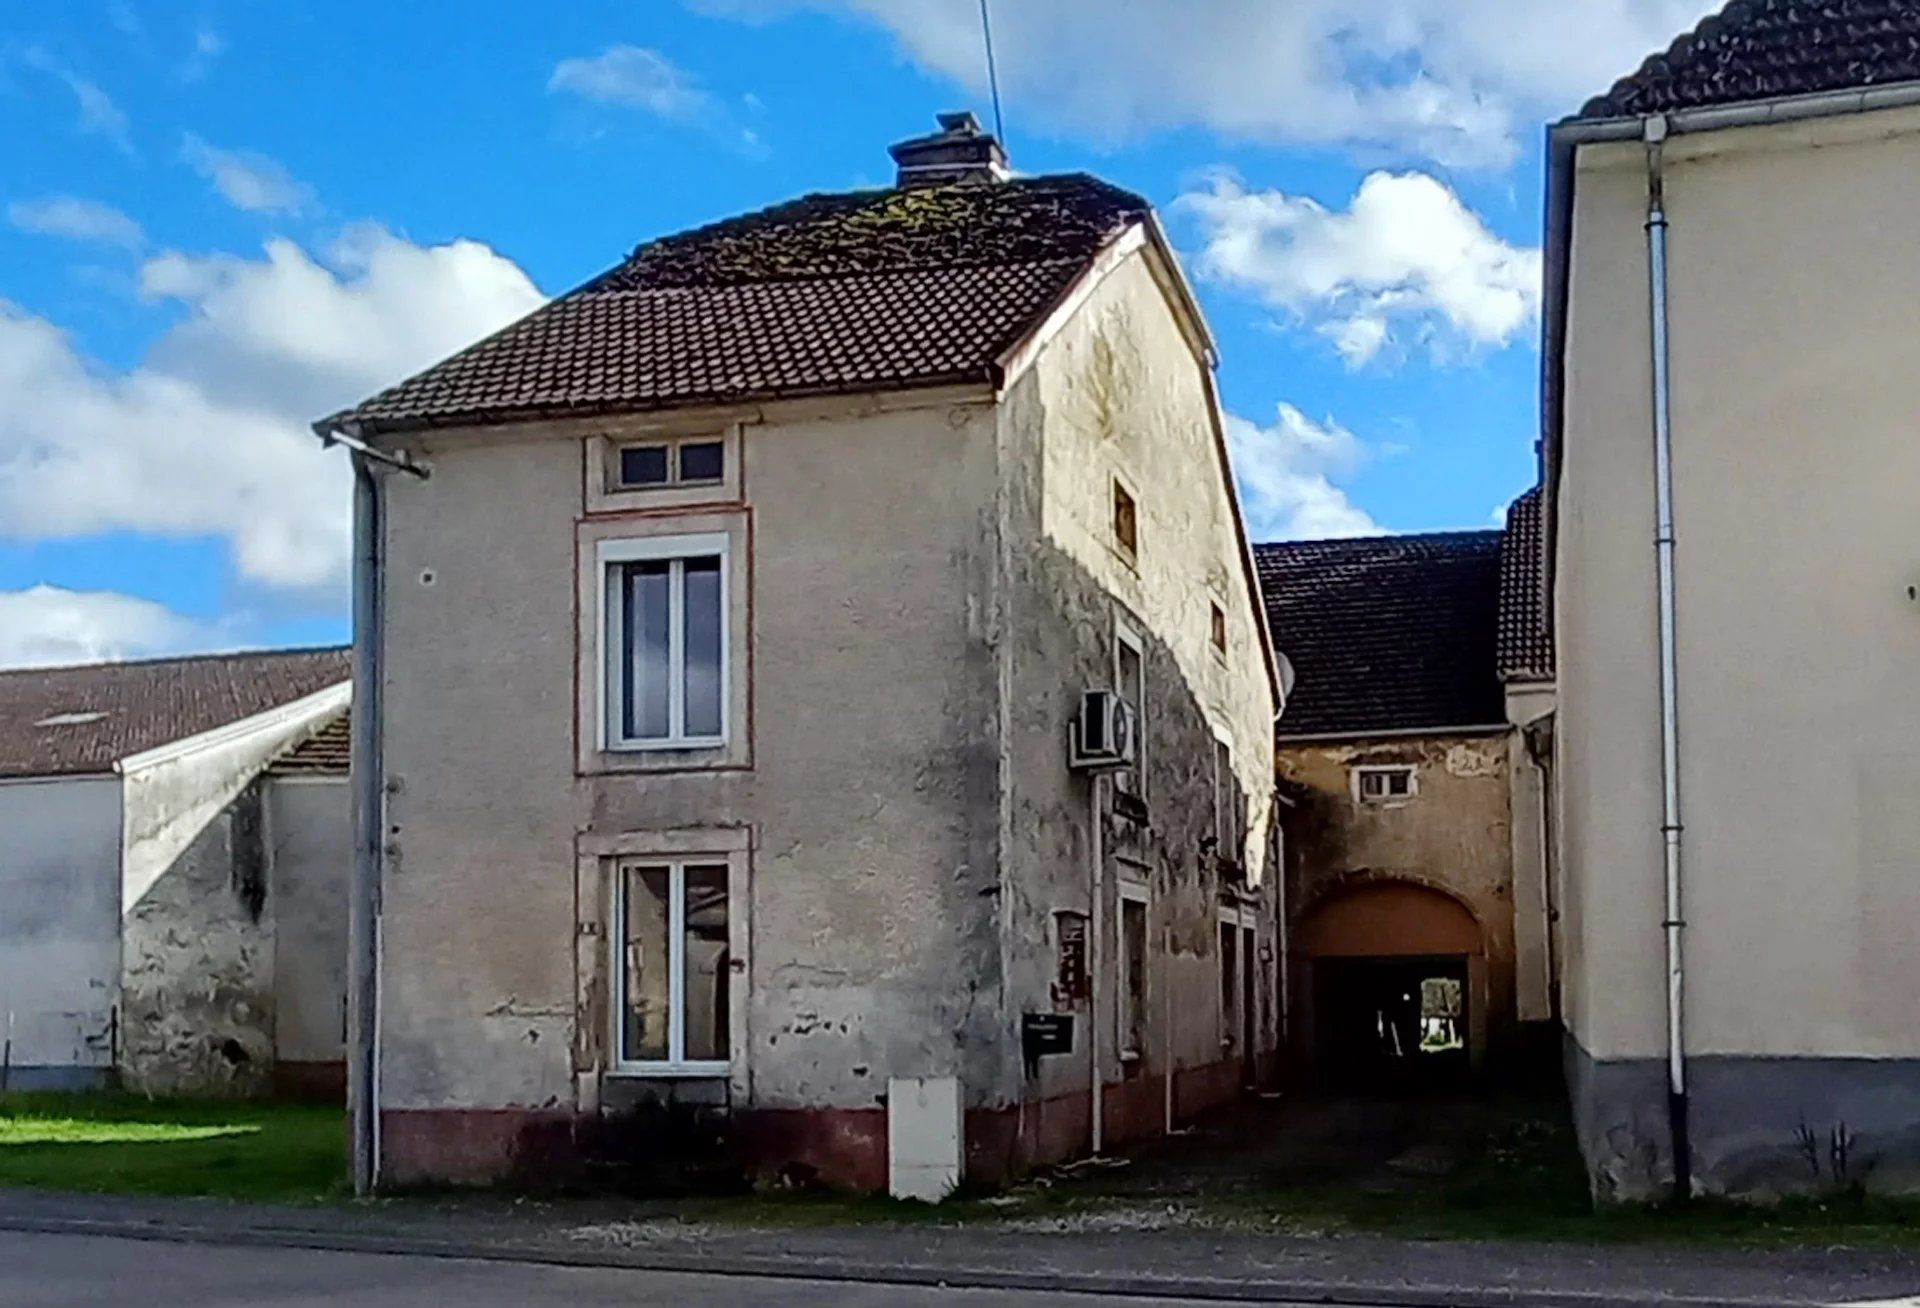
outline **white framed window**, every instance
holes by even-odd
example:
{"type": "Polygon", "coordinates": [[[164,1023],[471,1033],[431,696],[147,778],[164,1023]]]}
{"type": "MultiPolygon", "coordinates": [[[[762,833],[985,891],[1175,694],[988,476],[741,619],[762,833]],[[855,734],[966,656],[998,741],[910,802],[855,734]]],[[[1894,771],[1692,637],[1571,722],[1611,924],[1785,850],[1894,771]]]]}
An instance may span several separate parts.
{"type": "Polygon", "coordinates": [[[1137,1059],[1143,1055],[1147,1045],[1148,983],[1150,940],[1150,891],[1146,884],[1123,880],[1118,883],[1119,903],[1116,926],[1118,971],[1117,1046],[1122,1059],[1137,1059]]]}
{"type": "Polygon", "coordinates": [[[602,707],[600,727],[603,748],[613,751],[718,747],[727,743],[729,723],[729,538],[717,534],[600,541],[597,550],[601,597],[602,707]]]}
{"type": "Polygon", "coordinates": [[[608,472],[608,490],[613,491],[640,490],[688,485],[709,485],[722,483],[726,477],[726,441],[717,433],[673,440],[651,440],[620,444],[613,449],[608,472]]]}
{"type": "Polygon", "coordinates": [[[615,1071],[646,1075],[725,1076],[730,1070],[732,1021],[729,866],[725,859],[641,859],[617,862],[613,892],[611,981],[614,1000],[613,1061],[615,1071]]]}
{"type": "Polygon", "coordinates": [[[1410,799],[1417,794],[1417,774],[1414,765],[1359,766],[1352,769],[1352,782],[1354,799],[1361,804],[1389,804],[1410,799]]]}
{"type": "Polygon", "coordinates": [[[1123,619],[1115,617],[1113,642],[1113,674],[1115,691],[1133,708],[1136,725],[1134,766],[1116,773],[1114,783],[1119,790],[1140,799],[1145,799],[1146,753],[1146,693],[1144,643],[1138,631],[1123,619]]]}

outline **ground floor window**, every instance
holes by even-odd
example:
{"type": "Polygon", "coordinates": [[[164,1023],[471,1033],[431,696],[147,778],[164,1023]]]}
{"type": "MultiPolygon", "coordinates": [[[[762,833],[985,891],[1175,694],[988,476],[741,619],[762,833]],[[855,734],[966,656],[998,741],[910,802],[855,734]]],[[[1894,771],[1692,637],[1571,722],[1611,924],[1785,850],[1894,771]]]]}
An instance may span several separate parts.
{"type": "Polygon", "coordinates": [[[1148,893],[1146,888],[1122,884],[1121,891],[1118,938],[1120,966],[1119,1003],[1118,1007],[1119,1049],[1123,1056],[1139,1057],[1146,1048],[1148,965],[1148,893]]]}
{"type": "Polygon", "coordinates": [[[1239,933],[1237,922],[1222,921],[1219,925],[1219,953],[1221,997],[1222,1046],[1229,1049],[1236,1045],[1240,1022],[1239,1013],[1240,990],[1239,933]]]}
{"type": "Polygon", "coordinates": [[[615,894],[614,975],[617,1061],[623,1070],[726,1073],[730,1052],[729,868],[727,863],[647,861],[620,864],[615,894]]]}

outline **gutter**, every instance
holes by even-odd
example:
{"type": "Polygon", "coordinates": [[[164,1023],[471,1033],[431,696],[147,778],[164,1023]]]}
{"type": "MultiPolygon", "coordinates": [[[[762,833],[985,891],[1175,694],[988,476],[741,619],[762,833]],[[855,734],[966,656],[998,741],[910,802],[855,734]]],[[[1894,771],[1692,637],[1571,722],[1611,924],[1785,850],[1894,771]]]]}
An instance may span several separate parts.
{"type": "Polygon", "coordinates": [[[1564,121],[1549,129],[1541,397],[1543,430],[1539,451],[1549,572],[1556,553],[1557,485],[1563,437],[1566,321],[1577,154],[1580,145],[1637,140],[1645,143],[1647,188],[1646,231],[1653,459],[1662,795],[1660,828],[1664,884],[1662,929],[1666,969],[1668,1112],[1675,1200],[1691,1198],[1690,1106],[1685,1043],[1683,823],[1677,663],[1675,556],[1676,530],[1673,500],[1667,215],[1664,187],[1664,145],[1671,135],[1783,123],[1920,104],[1920,82],[1617,119],[1564,121]]]}

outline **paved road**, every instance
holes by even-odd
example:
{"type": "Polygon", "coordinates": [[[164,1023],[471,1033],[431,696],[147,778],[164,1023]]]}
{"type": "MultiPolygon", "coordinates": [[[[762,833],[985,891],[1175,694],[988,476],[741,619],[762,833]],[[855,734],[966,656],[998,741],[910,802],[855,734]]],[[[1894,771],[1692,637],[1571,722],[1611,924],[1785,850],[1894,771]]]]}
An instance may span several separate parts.
{"type": "Polygon", "coordinates": [[[181,1244],[110,1237],[0,1233],[0,1308],[67,1308],[71,1306],[230,1308],[288,1308],[349,1304],[359,1308],[539,1308],[598,1304],[610,1308],[915,1308],[1081,1308],[1121,1302],[1134,1308],[1179,1308],[1185,1301],[962,1289],[934,1289],[777,1279],[698,1277],[684,1274],[467,1261],[424,1257],[181,1244]]]}

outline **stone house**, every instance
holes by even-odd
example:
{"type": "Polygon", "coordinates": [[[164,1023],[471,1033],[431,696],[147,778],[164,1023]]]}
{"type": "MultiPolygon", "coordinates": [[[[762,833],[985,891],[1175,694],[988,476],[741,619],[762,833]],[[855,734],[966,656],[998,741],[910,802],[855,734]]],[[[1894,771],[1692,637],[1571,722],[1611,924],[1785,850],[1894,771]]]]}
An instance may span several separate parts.
{"type": "Polygon", "coordinates": [[[1208,331],[1147,202],[1084,174],[1010,178],[998,145],[967,115],[944,115],[940,133],[897,145],[894,188],[809,197],[644,244],[611,270],[469,350],[315,428],[358,451],[366,609],[361,656],[381,668],[368,737],[381,803],[377,1075],[360,1106],[363,1132],[378,1118],[378,1181],[481,1181],[648,1154],[702,1124],[751,1170],[927,1195],[1165,1129],[1270,1072],[1278,1028],[1271,734],[1279,687],[1227,464],[1208,331]]]}
{"type": "Polygon", "coordinates": [[[1920,207],[1920,6],[1905,0],[1741,0],[1551,130],[1542,442],[1557,659],[1552,755],[1563,922],[1560,971],[1575,1119],[1597,1196],[1625,1200],[1683,1192],[1752,1196],[1847,1187],[1909,1192],[1920,1186],[1920,1036],[1911,999],[1920,978],[1920,805],[1920,551],[1913,522],[1920,481],[1912,392],[1920,361],[1920,259],[1911,236],[1920,207]]]}
{"type": "Polygon", "coordinates": [[[1544,1021],[1546,908],[1539,883],[1516,880],[1512,758],[1517,734],[1508,718],[1499,661],[1506,575],[1525,575],[1512,558],[1508,532],[1477,531],[1260,545],[1255,551],[1271,627],[1297,675],[1278,727],[1277,768],[1284,796],[1291,1054],[1309,1079],[1341,1089],[1418,1091],[1461,1086],[1488,1067],[1517,1060],[1523,1023],[1544,1021]]]}
{"type": "Polygon", "coordinates": [[[7,1040],[0,1081],[13,1089],[83,1089],[115,1084],[155,1094],[339,1093],[343,1032],[344,909],[350,864],[345,760],[336,747],[349,694],[347,652],[337,648],[0,671],[0,1016],[7,1040]]]}

